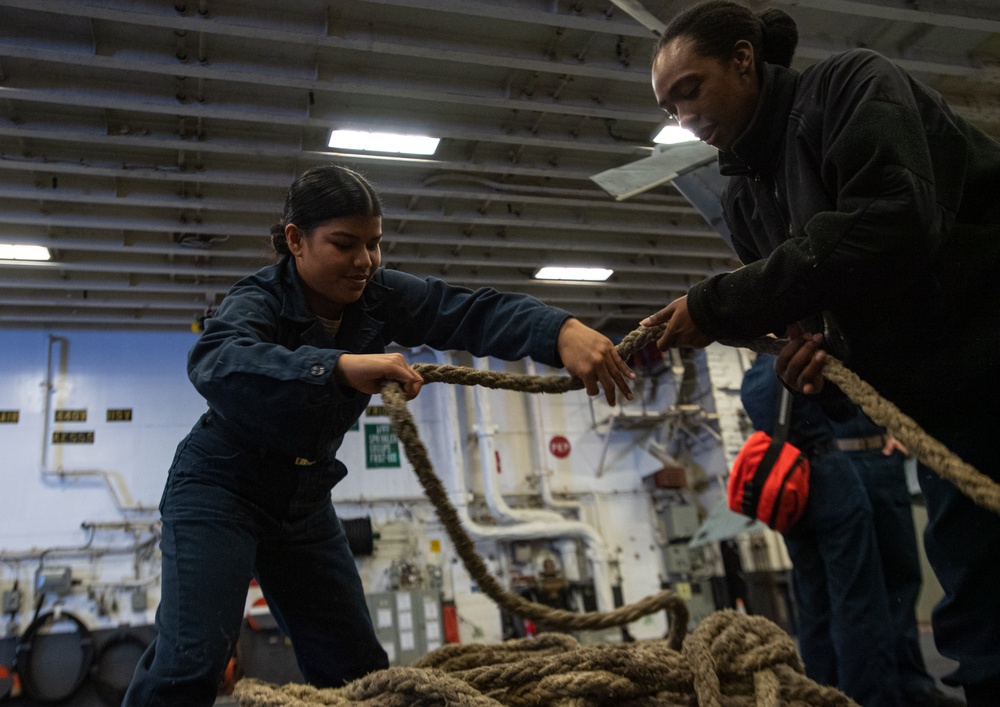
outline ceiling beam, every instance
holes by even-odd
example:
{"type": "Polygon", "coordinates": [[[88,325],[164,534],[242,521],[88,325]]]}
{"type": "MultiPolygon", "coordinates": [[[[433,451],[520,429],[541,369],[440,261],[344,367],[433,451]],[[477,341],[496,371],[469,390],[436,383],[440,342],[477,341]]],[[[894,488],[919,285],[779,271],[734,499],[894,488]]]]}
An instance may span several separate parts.
{"type": "MultiPolygon", "coordinates": [[[[636,293],[652,293],[655,301],[661,291],[686,290],[700,278],[677,276],[668,278],[658,277],[645,280],[630,279],[628,294],[616,293],[615,283],[569,283],[554,281],[543,281],[524,276],[516,277],[475,275],[465,273],[443,278],[452,283],[474,288],[481,287],[511,288],[549,300],[551,298],[577,298],[584,302],[594,302],[596,298],[604,302],[618,301],[635,302],[636,293]]],[[[0,290],[21,291],[25,290],[62,291],[69,293],[123,293],[144,295],[139,301],[155,301],[150,295],[162,294],[167,296],[198,295],[207,298],[223,296],[237,280],[232,278],[218,282],[188,283],[159,279],[78,280],[71,277],[47,280],[0,277],[0,290]]],[[[406,271],[420,277],[442,275],[413,269],[406,271]]],[[[647,296],[641,295],[640,300],[645,303],[647,296]]]]}
{"type": "Polygon", "coordinates": [[[647,30],[652,33],[658,36],[662,35],[665,30],[667,25],[655,15],[650,12],[637,0],[610,0],[614,6],[618,7],[647,30]]]}
{"type": "MultiPolygon", "coordinates": [[[[157,293],[169,295],[199,294],[206,296],[225,294],[231,286],[232,282],[218,283],[204,283],[200,284],[175,282],[164,280],[144,280],[136,282],[129,279],[105,280],[81,280],[68,277],[51,279],[26,278],[22,277],[0,277],[0,290],[38,290],[42,291],[59,290],[70,292],[116,292],[139,293],[157,293]]],[[[5,269],[0,265],[0,273],[5,269]]]]}
{"type": "MultiPolygon", "coordinates": [[[[443,274],[441,264],[432,264],[418,258],[406,258],[401,260],[409,266],[406,271],[417,276],[436,276],[457,284],[466,284],[473,281],[496,287],[510,286],[515,288],[534,287],[546,289],[564,287],[586,289],[588,298],[602,292],[613,299],[623,286],[631,292],[644,290],[657,292],[665,288],[688,288],[710,271],[707,267],[698,275],[665,275],[662,267],[633,268],[627,277],[600,283],[571,284],[536,280],[530,275],[524,274],[513,276],[493,271],[486,275],[460,273],[456,267],[443,274]],[[635,275],[649,275],[646,280],[635,275]]],[[[0,264],[0,273],[20,269],[49,271],[54,274],[83,273],[126,274],[132,276],[149,275],[166,277],[213,278],[231,283],[254,272],[256,268],[238,268],[203,265],[192,266],[175,263],[145,263],[116,261],[98,262],[54,262],[15,261],[0,264]]],[[[69,285],[66,289],[75,290],[81,289],[69,285]]],[[[395,261],[395,257],[385,259],[395,261]]]]}
{"type": "MultiPolygon", "coordinates": [[[[592,222],[524,217],[500,217],[476,213],[442,213],[438,211],[423,212],[384,208],[383,222],[398,221],[481,227],[487,228],[571,231],[578,233],[616,234],[616,237],[633,236],[673,237],[719,240],[718,233],[704,224],[683,226],[669,224],[592,222]]],[[[82,214],[28,211],[19,214],[8,210],[0,214],[0,225],[37,226],[48,228],[69,228],[108,231],[115,233],[123,231],[142,231],[154,233],[196,233],[211,236],[239,236],[255,238],[261,236],[262,227],[260,223],[213,222],[207,219],[196,221],[185,220],[178,216],[174,218],[141,218],[133,216],[101,216],[82,214]]],[[[420,233],[401,236],[410,242],[419,242],[420,233]]],[[[455,244],[475,243],[466,236],[465,240],[454,239],[455,244]]],[[[265,235],[271,224],[269,220],[262,226],[265,235]]],[[[523,244],[515,239],[510,241],[523,248],[523,244]]],[[[507,241],[507,237],[497,240],[501,243],[507,241]]],[[[393,240],[391,233],[386,240],[393,240]]]]}
{"type": "Polygon", "coordinates": [[[649,37],[649,31],[633,22],[612,20],[607,13],[603,19],[593,19],[579,16],[534,9],[523,4],[513,3],[501,4],[497,3],[477,2],[473,0],[361,0],[369,4],[414,9],[430,12],[457,14],[478,18],[492,19],[592,32],[637,37],[649,37]]]}
{"type": "MultiPolygon", "coordinates": [[[[364,39],[355,40],[337,36],[235,24],[216,19],[192,18],[100,7],[68,0],[0,0],[0,7],[11,7],[135,25],[243,38],[257,42],[287,43],[344,50],[348,52],[368,52],[465,64],[503,67],[547,74],[587,77],[648,85],[650,78],[645,62],[631,68],[602,66],[571,60],[540,60],[501,54],[487,54],[424,44],[420,45],[364,39]]],[[[773,0],[778,4],[803,7],[834,13],[893,18],[979,32],[998,32],[987,27],[1000,23],[993,19],[983,19],[874,5],[869,2],[849,2],[841,0],[773,0]]],[[[953,63],[887,54],[888,57],[908,70],[949,75],[973,76],[983,70],[979,65],[965,63],[953,63]]],[[[588,31],[627,36],[654,38],[652,31],[631,22],[591,21],[588,31]]],[[[832,49],[812,45],[804,37],[797,50],[797,56],[821,59],[835,52],[853,48],[848,46],[832,49]]],[[[498,11],[516,14],[519,21],[541,21],[557,17],[551,13],[519,10],[505,10],[501,5],[489,4],[498,11]]],[[[428,0],[424,4],[439,5],[439,0],[428,0]]]]}
{"type": "Polygon", "coordinates": [[[826,12],[844,14],[870,18],[883,19],[895,22],[906,22],[931,25],[987,34],[992,33],[1000,33],[1000,19],[996,18],[978,17],[906,8],[895,5],[885,5],[869,0],[862,1],[854,0],[772,0],[773,4],[820,10],[826,12]]]}
{"type": "MultiPolygon", "coordinates": [[[[19,88],[6,85],[0,87],[0,100],[19,101],[41,104],[91,108],[103,110],[126,111],[142,114],[178,116],[263,125],[294,126],[318,129],[324,133],[334,127],[367,130],[371,125],[355,118],[346,119],[335,116],[315,117],[299,111],[278,112],[271,110],[260,110],[249,105],[241,108],[225,108],[196,103],[182,104],[173,99],[151,98],[127,98],[106,93],[46,88],[19,88]]],[[[653,146],[625,141],[546,137],[538,137],[525,131],[510,132],[500,129],[471,129],[421,123],[421,128],[443,139],[462,140],[544,148],[550,148],[622,155],[645,156],[652,152],[653,146]]],[[[386,124],[384,129],[392,129],[392,124],[386,124]]],[[[196,142],[189,149],[196,150],[196,142]]]]}
{"type": "MultiPolygon", "coordinates": [[[[458,259],[463,262],[472,257],[470,251],[490,251],[492,262],[498,265],[508,264],[512,267],[524,267],[523,257],[544,258],[535,252],[545,254],[564,253],[624,256],[628,258],[659,259],[669,256],[681,260],[688,258],[735,262],[734,257],[718,235],[701,242],[622,240],[621,234],[584,241],[580,239],[542,239],[530,234],[521,239],[454,236],[431,234],[408,234],[385,240],[383,260],[392,260],[410,256],[390,247],[398,245],[407,247],[437,246],[445,250],[435,253],[422,253],[425,258],[436,257],[444,263],[458,259]],[[519,253],[510,260],[504,260],[503,252],[513,250],[519,253]],[[465,251],[460,258],[456,250],[465,251]]],[[[259,261],[270,256],[262,248],[197,248],[175,244],[139,243],[126,244],[122,242],[121,231],[114,231],[111,238],[102,240],[39,236],[23,233],[17,234],[17,242],[26,245],[36,245],[63,252],[107,252],[124,255],[159,255],[172,257],[208,258],[259,261]]],[[[258,233],[250,237],[264,243],[266,233],[258,233]]],[[[703,268],[692,265],[693,271],[700,272],[703,268]]],[[[130,232],[128,236],[134,240],[135,234],[130,232]]]]}
{"type": "MultiPolygon", "coordinates": [[[[139,179],[194,183],[220,183],[229,185],[276,186],[286,189],[298,172],[298,163],[283,176],[249,174],[244,171],[193,169],[182,171],[176,167],[162,167],[123,163],[112,158],[100,160],[60,160],[54,157],[25,157],[19,153],[0,154],[0,165],[3,169],[37,172],[44,174],[67,173],[109,177],[115,179],[139,179]]],[[[589,183],[593,172],[549,165],[545,167],[523,166],[516,164],[491,160],[473,162],[415,158],[332,151],[326,152],[304,150],[299,156],[299,160],[322,162],[337,160],[384,165],[402,169],[415,166],[459,174],[463,173],[488,175],[494,179],[504,176],[536,177],[589,183]]]]}
{"type": "MultiPolygon", "coordinates": [[[[608,199],[606,192],[594,190],[575,190],[579,195],[572,197],[545,196],[516,190],[502,191],[488,189],[460,189],[441,187],[410,187],[379,181],[378,192],[382,198],[398,196],[465,201],[527,204],[568,207],[574,210],[606,210],[655,214],[667,217],[673,215],[694,215],[699,212],[688,203],[681,204],[679,196],[661,204],[639,203],[632,200],[616,201],[608,199]]],[[[0,183],[0,199],[24,200],[34,203],[68,203],[95,204],[128,208],[159,208],[202,212],[217,211],[274,215],[276,206],[257,199],[236,199],[185,197],[176,194],[160,196],[136,194],[118,194],[95,187],[84,190],[64,187],[52,188],[45,186],[6,186],[0,183]]]]}
{"type": "Polygon", "coordinates": [[[491,94],[476,94],[445,87],[405,86],[363,77],[327,80],[304,78],[295,74],[271,70],[265,73],[224,67],[226,63],[216,60],[209,65],[179,63],[175,61],[158,61],[95,55],[81,51],[68,51],[4,41],[0,41],[0,55],[31,61],[89,67],[118,73],[137,72],[158,75],[240,83],[255,86],[291,88],[335,94],[361,95],[493,108],[500,110],[523,111],[654,124],[663,122],[663,117],[653,101],[651,91],[646,109],[637,106],[634,110],[603,108],[595,102],[584,102],[561,99],[517,99],[491,94]]]}
{"type": "MultiPolygon", "coordinates": [[[[495,67],[499,66],[533,72],[649,84],[647,67],[625,68],[620,65],[587,63],[571,60],[534,59],[527,56],[488,54],[426,43],[414,44],[366,38],[354,39],[333,35],[290,31],[278,26],[258,27],[247,24],[237,24],[218,19],[190,18],[178,15],[156,14],[141,11],[137,8],[122,10],[68,0],[0,0],[0,6],[93,19],[138,26],[154,27],[240,38],[253,41],[255,45],[264,42],[286,43],[356,53],[377,53],[400,57],[495,67]]],[[[649,36],[647,31],[631,23],[612,23],[597,25],[612,35],[649,36]]],[[[526,18],[534,13],[521,14],[526,18]]]]}

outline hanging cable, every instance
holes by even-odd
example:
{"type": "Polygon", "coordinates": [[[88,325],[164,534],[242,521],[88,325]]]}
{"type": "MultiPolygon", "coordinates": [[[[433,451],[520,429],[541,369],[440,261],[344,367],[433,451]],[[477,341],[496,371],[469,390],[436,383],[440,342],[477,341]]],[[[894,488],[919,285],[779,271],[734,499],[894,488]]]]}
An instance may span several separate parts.
{"type": "Polygon", "coordinates": [[[41,702],[60,702],[74,695],[90,674],[94,656],[94,644],[92,634],[80,618],[69,612],[51,611],[40,615],[35,618],[18,641],[15,662],[16,670],[20,677],[24,693],[28,698],[41,702]],[[66,634],[62,632],[42,631],[67,622],[71,624],[78,638],[79,664],[74,674],[67,664],[56,651],[55,646],[67,644],[66,634]]]}

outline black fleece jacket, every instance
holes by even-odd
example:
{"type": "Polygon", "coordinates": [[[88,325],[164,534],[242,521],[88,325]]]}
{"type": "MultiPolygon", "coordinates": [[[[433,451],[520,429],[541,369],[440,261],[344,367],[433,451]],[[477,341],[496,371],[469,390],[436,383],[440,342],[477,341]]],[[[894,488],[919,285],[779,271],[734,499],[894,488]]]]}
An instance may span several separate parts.
{"type": "Polygon", "coordinates": [[[891,389],[901,383],[891,369],[919,362],[963,359],[957,363],[996,373],[1000,367],[995,345],[1000,341],[1000,319],[992,303],[1000,304],[1000,145],[952,112],[939,95],[875,52],[857,49],[825,60],[802,72],[765,64],[760,101],[753,121],[729,152],[720,153],[720,168],[730,179],[722,199],[735,250],[746,267],[702,281],[690,290],[687,304],[694,323],[712,338],[745,338],[784,331],[794,321],[827,335],[827,347],[854,369],[891,389]]]}

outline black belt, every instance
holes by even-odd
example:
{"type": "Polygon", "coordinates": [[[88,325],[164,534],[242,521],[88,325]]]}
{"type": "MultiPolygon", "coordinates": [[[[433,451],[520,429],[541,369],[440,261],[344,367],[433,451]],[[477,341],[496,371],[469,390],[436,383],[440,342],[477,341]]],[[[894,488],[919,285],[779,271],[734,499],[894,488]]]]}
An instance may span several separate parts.
{"type": "Polygon", "coordinates": [[[873,436],[853,438],[842,438],[836,440],[837,447],[843,451],[865,451],[875,449],[883,449],[887,441],[886,435],[873,435],[873,436]]]}

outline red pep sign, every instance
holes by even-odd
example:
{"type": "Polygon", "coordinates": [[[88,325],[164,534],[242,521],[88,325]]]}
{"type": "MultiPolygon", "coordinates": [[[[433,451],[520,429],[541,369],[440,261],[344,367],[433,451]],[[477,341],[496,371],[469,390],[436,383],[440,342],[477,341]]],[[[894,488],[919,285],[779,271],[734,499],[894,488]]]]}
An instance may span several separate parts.
{"type": "Polygon", "coordinates": [[[561,459],[569,456],[571,449],[571,445],[568,439],[562,436],[554,436],[549,443],[549,451],[556,457],[561,459]]]}

